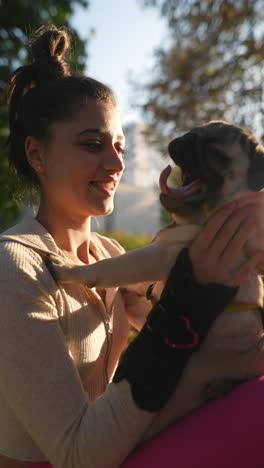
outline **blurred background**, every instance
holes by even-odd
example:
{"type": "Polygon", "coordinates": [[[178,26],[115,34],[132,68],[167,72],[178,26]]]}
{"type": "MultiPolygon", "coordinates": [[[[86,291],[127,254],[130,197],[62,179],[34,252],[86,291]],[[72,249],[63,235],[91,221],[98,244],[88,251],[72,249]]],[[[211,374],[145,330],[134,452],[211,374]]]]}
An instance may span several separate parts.
{"type": "Polygon", "coordinates": [[[169,140],[193,127],[214,119],[224,119],[246,127],[261,139],[264,135],[263,68],[264,50],[264,7],[263,0],[37,0],[0,0],[0,231],[6,228],[31,208],[29,198],[15,196],[16,182],[9,174],[5,144],[8,133],[6,102],[6,83],[11,72],[27,60],[28,54],[26,47],[31,32],[44,24],[54,23],[58,26],[69,26],[74,33],[74,42],[70,56],[72,69],[95,77],[109,85],[113,89],[120,107],[127,142],[126,151],[126,169],[116,196],[116,206],[113,214],[94,221],[93,225],[98,230],[112,233],[130,247],[138,245],[153,235],[169,218],[159,205],[158,179],[160,171],[169,163],[166,150],[169,140]]]}

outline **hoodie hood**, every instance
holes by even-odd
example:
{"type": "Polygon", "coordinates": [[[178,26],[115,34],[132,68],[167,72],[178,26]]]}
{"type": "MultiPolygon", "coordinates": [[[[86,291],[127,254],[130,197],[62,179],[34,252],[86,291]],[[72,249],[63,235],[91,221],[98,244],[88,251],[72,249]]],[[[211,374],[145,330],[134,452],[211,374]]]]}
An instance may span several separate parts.
{"type": "Polygon", "coordinates": [[[22,221],[0,234],[0,242],[10,241],[19,243],[33,249],[41,254],[47,255],[48,254],[58,255],[61,256],[62,252],[57,246],[53,238],[43,226],[33,217],[24,217],[22,221]]]}
{"type": "MultiPolygon", "coordinates": [[[[24,218],[17,224],[0,234],[0,242],[16,242],[21,244],[34,250],[40,254],[46,256],[50,254],[60,256],[69,261],[62,250],[58,247],[50,233],[45,229],[43,225],[38,222],[37,219],[31,216],[28,216],[24,218]]],[[[120,246],[117,248],[115,243],[104,237],[94,232],[90,232],[90,249],[97,260],[100,260],[124,253],[120,246]]]]}

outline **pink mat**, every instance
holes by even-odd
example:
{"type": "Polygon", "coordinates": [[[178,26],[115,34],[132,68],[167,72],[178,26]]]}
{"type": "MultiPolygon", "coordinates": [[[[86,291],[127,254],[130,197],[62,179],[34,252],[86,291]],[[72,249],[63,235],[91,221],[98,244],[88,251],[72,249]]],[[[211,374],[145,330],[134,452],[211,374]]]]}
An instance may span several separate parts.
{"type": "MultiPolygon", "coordinates": [[[[255,468],[264,468],[263,448],[264,420],[264,376],[242,385],[226,397],[208,404],[201,409],[196,411],[182,421],[172,426],[157,437],[129,456],[127,460],[122,464],[121,468],[255,468]]],[[[53,468],[48,464],[44,465],[38,464],[31,468],[53,468]]]]}
{"type": "Polygon", "coordinates": [[[208,404],[183,420],[179,423],[172,426],[129,457],[126,462],[122,464],[122,468],[210,468],[264,468],[263,448],[264,420],[264,376],[260,378],[242,385],[226,397],[208,404]]]}

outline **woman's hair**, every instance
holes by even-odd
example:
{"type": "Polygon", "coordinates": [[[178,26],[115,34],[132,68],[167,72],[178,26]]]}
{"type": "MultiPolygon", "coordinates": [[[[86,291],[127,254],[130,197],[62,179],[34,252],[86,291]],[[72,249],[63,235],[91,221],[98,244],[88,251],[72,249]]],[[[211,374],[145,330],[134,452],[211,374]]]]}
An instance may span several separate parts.
{"type": "Polygon", "coordinates": [[[39,185],[37,177],[27,160],[25,150],[25,142],[27,135],[42,139],[49,135],[50,126],[55,122],[70,119],[81,107],[88,97],[100,101],[109,101],[115,103],[114,97],[110,88],[95,79],[75,75],[71,75],[70,69],[64,57],[70,46],[71,38],[69,32],[64,28],[58,29],[54,26],[47,26],[39,29],[29,43],[32,55],[32,63],[19,68],[11,75],[8,86],[9,125],[10,131],[8,140],[9,154],[9,162],[11,170],[27,188],[35,188],[39,185]]]}

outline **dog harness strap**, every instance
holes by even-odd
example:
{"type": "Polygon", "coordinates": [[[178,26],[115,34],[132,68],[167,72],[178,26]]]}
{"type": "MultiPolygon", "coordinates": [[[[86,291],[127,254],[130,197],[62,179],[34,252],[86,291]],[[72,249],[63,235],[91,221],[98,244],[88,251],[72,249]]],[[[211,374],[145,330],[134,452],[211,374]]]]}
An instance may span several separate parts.
{"type": "Polygon", "coordinates": [[[234,312],[253,311],[259,310],[259,307],[255,304],[251,303],[253,304],[247,303],[249,304],[243,303],[236,303],[234,304],[228,304],[226,308],[225,309],[226,312],[234,312]]]}
{"type": "Polygon", "coordinates": [[[142,409],[153,412],[158,411],[163,407],[171,396],[189,359],[194,351],[198,350],[213,322],[228,303],[232,300],[238,289],[216,284],[201,285],[196,281],[187,249],[183,249],[179,255],[174,266],[171,271],[160,299],[153,307],[142,330],[128,347],[121,359],[112,382],[118,382],[125,378],[131,385],[131,390],[135,403],[142,409]]]}

